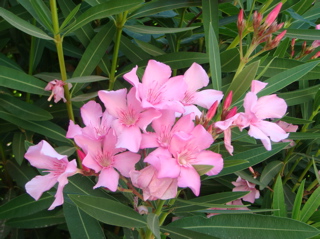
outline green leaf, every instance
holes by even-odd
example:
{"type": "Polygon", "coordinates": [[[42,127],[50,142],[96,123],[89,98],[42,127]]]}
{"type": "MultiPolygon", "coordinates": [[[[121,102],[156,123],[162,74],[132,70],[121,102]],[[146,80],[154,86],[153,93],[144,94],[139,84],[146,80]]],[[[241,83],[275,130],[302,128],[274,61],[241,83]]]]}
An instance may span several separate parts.
{"type": "Polygon", "coordinates": [[[140,48],[145,52],[152,56],[157,56],[161,55],[166,54],[164,51],[157,47],[153,45],[137,39],[135,39],[135,41],[140,48]]]}
{"type": "Polygon", "coordinates": [[[220,55],[221,63],[221,68],[222,72],[229,72],[236,71],[237,68],[240,62],[239,50],[237,48],[233,48],[228,50],[223,51],[220,55]]]}
{"type": "MultiPolygon", "coordinates": [[[[264,185],[268,185],[271,181],[279,172],[283,166],[283,162],[276,160],[269,163],[265,166],[264,167],[260,177],[260,182],[264,185]]],[[[266,187],[261,185],[260,186],[260,190],[262,190],[266,187]]]]}
{"type": "Polygon", "coordinates": [[[189,212],[201,210],[208,208],[213,207],[213,205],[221,204],[221,205],[245,196],[249,192],[225,192],[221,193],[217,193],[205,196],[200,197],[193,199],[185,201],[181,200],[177,201],[174,206],[174,212],[176,213],[189,212]],[[205,204],[203,205],[201,207],[201,204],[205,204]]]}
{"type": "Polygon", "coordinates": [[[61,224],[65,223],[65,219],[63,213],[54,211],[43,211],[36,214],[34,214],[30,216],[12,219],[11,219],[7,221],[7,225],[17,228],[38,228],[47,227],[59,224],[61,224]]]}
{"type": "Polygon", "coordinates": [[[295,140],[300,140],[315,139],[319,139],[320,137],[320,133],[313,133],[297,132],[294,132],[290,133],[290,134],[289,138],[295,140]]]}
{"type": "Polygon", "coordinates": [[[1,53],[0,54],[0,65],[15,69],[16,70],[22,71],[21,67],[13,60],[9,58],[5,55],[1,53]]]}
{"type": "Polygon", "coordinates": [[[107,77],[99,76],[95,76],[91,75],[93,76],[88,76],[74,77],[67,80],[65,81],[68,83],[89,83],[101,81],[105,80],[109,80],[108,79],[107,77]]]}
{"type": "Polygon", "coordinates": [[[121,203],[111,200],[104,198],[88,196],[73,195],[69,195],[69,198],[82,210],[91,216],[104,223],[112,225],[131,228],[132,227],[136,227],[138,228],[145,227],[147,223],[143,217],[138,213],[131,208],[121,203]]]}
{"type": "Polygon", "coordinates": [[[65,138],[66,132],[64,129],[57,125],[51,122],[47,121],[42,121],[36,122],[24,120],[19,117],[17,117],[0,109],[0,118],[1,118],[18,126],[25,129],[38,133],[50,138],[55,139],[59,141],[64,142],[71,144],[72,144],[72,140],[65,138]]]}
{"type": "Polygon", "coordinates": [[[252,214],[246,214],[228,215],[217,215],[210,218],[206,218],[197,216],[185,218],[172,222],[169,226],[179,227],[217,237],[221,239],[228,239],[232,238],[243,239],[259,239],[282,238],[298,239],[307,238],[318,235],[320,231],[313,227],[304,223],[297,221],[291,219],[271,216],[267,216],[252,214]]]}
{"type": "Polygon", "coordinates": [[[196,239],[194,238],[201,239],[219,239],[216,237],[210,236],[203,233],[201,233],[185,229],[179,228],[172,226],[164,226],[166,227],[161,227],[160,229],[163,233],[168,235],[170,238],[175,239],[196,239]]]}
{"type": "Polygon", "coordinates": [[[287,143],[280,143],[276,144],[272,144],[272,150],[268,151],[263,147],[260,147],[248,150],[225,158],[225,160],[229,160],[230,159],[234,160],[245,159],[249,163],[245,163],[231,167],[225,168],[217,175],[208,177],[208,178],[212,178],[219,177],[225,175],[226,175],[239,171],[243,170],[249,167],[259,163],[263,161],[282,150],[283,149],[289,144],[287,143]]]}
{"type": "Polygon", "coordinates": [[[157,239],[161,239],[160,235],[159,220],[158,216],[152,213],[149,213],[147,216],[147,225],[148,227],[152,232],[157,239]]]}
{"type": "Polygon", "coordinates": [[[305,222],[307,222],[309,219],[318,208],[320,205],[320,187],[318,187],[311,195],[303,207],[300,214],[300,221],[305,222]]]}
{"type": "Polygon", "coordinates": [[[92,99],[93,99],[98,96],[98,92],[93,92],[89,93],[83,94],[73,97],[71,100],[71,101],[76,102],[81,102],[86,101],[92,99]]]}
{"type": "Polygon", "coordinates": [[[101,19],[124,12],[134,7],[135,7],[143,1],[140,0],[111,0],[113,1],[106,2],[90,8],[76,19],[76,23],[69,28],[64,34],[65,36],[69,33],[78,29],[94,20],[99,19],[101,19]]]}
{"type": "Polygon", "coordinates": [[[197,6],[201,5],[201,0],[174,0],[176,1],[168,0],[159,0],[157,1],[151,1],[142,5],[142,6],[133,12],[131,14],[128,18],[129,19],[134,18],[134,19],[142,17],[147,16],[153,15],[164,11],[193,6],[197,6]]]}
{"type": "Polygon", "coordinates": [[[226,92],[234,91],[233,92],[233,101],[235,102],[250,88],[252,80],[254,80],[260,63],[260,61],[256,61],[248,65],[234,78],[226,92]]]}
{"type": "Polygon", "coordinates": [[[12,144],[12,152],[16,161],[19,165],[21,165],[23,160],[24,160],[24,155],[26,151],[24,147],[25,136],[24,134],[20,132],[15,132],[17,133],[14,133],[12,144]]]}
{"type": "Polygon", "coordinates": [[[68,231],[70,232],[72,238],[83,239],[93,238],[96,239],[101,239],[105,238],[105,236],[100,224],[96,219],[92,217],[85,213],[76,206],[68,203],[63,204],[63,209],[66,222],[68,227],[68,231]]]}
{"type": "Polygon", "coordinates": [[[21,165],[12,160],[9,160],[6,162],[5,169],[16,183],[18,185],[22,188],[24,188],[26,183],[32,179],[34,177],[38,175],[38,173],[35,168],[31,167],[28,165],[27,165],[26,161],[23,161],[21,165]]]}
{"type": "Polygon", "coordinates": [[[306,180],[304,179],[301,183],[300,185],[294,201],[294,204],[292,210],[292,219],[299,220],[300,220],[300,211],[302,203],[304,191],[304,187],[305,183],[306,180]]]}
{"type": "Polygon", "coordinates": [[[282,118],[281,119],[281,120],[287,122],[287,123],[296,124],[302,124],[313,123],[314,121],[302,119],[293,117],[286,116],[282,118]]]}
{"type": "Polygon", "coordinates": [[[193,166],[200,176],[204,175],[205,174],[210,171],[213,167],[212,165],[193,165],[193,166]]]}
{"type": "Polygon", "coordinates": [[[279,93],[278,95],[279,97],[284,99],[286,102],[288,106],[296,105],[304,103],[314,99],[314,98],[316,94],[319,89],[319,85],[317,85],[303,89],[296,90],[284,93],[279,93]]]}
{"type": "Polygon", "coordinates": [[[8,202],[0,207],[0,219],[7,219],[21,217],[33,214],[38,212],[44,209],[46,209],[52,204],[53,200],[53,196],[49,195],[48,193],[44,193],[41,198],[37,201],[36,201],[28,194],[24,194],[17,197],[8,202]]]}
{"type": "Polygon", "coordinates": [[[317,112],[319,110],[320,104],[320,89],[319,89],[316,94],[315,97],[313,105],[313,111],[317,112]]]}
{"type": "Polygon", "coordinates": [[[131,42],[131,40],[130,40],[124,36],[122,36],[121,39],[120,46],[120,50],[131,62],[135,63],[141,61],[145,59],[150,59],[150,55],[141,50],[138,46],[131,42]]]}
{"type": "Polygon", "coordinates": [[[51,17],[51,13],[47,6],[45,5],[43,1],[39,0],[32,0],[30,1],[33,9],[36,13],[40,20],[47,29],[48,30],[53,33],[54,31],[52,26],[53,26],[51,17]]]}
{"type": "Polygon", "coordinates": [[[320,63],[320,61],[315,61],[307,63],[306,63],[302,65],[289,69],[274,76],[264,82],[269,84],[260,92],[257,94],[260,96],[268,95],[273,93],[300,79],[314,68],[320,63]]]}
{"type": "Polygon", "coordinates": [[[221,71],[220,54],[219,47],[215,33],[211,23],[210,21],[209,28],[209,34],[208,43],[209,57],[210,71],[212,83],[212,88],[217,90],[221,90],[221,71]]]}
{"type": "Polygon", "coordinates": [[[20,91],[36,94],[41,95],[49,95],[49,92],[44,91],[45,86],[46,88],[46,83],[40,80],[21,71],[16,70],[8,67],[2,66],[0,66],[0,86],[2,86],[14,89],[20,91]]]}
{"type": "Polygon", "coordinates": [[[158,27],[139,25],[126,25],[123,27],[130,31],[138,33],[149,34],[160,34],[171,33],[175,33],[187,31],[192,30],[196,28],[198,28],[198,26],[194,27],[188,27],[174,28],[162,27],[158,27]]]}
{"type": "Polygon", "coordinates": [[[51,114],[47,111],[35,105],[27,103],[15,97],[7,95],[1,94],[0,95],[0,101],[1,107],[2,107],[10,113],[17,116],[23,116],[24,121],[25,120],[40,121],[44,121],[49,120],[53,118],[51,114]]]}
{"type": "Polygon", "coordinates": [[[79,10],[81,6],[81,4],[79,4],[68,14],[63,22],[60,27],[60,31],[63,31],[65,27],[69,24],[72,19],[75,18],[75,17],[79,10]]]}
{"type": "Polygon", "coordinates": [[[312,29],[287,29],[286,36],[287,37],[292,38],[296,38],[302,40],[319,40],[319,34],[318,30],[312,29]]]}
{"type": "Polygon", "coordinates": [[[273,214],[274,216],[283,217],[287,217],[287,213],[286,206],[284,198],[284,194],[282,181],[280,176],[278,176],[275,184],[273,190],[273,204],[272,208],[274,209],[278,209],[278,211],[274,211],[273,214]]]}
{"type": "Polygon", "coordinates": [[[18,29],[30,35],[34,36],[38,38],[49,40],[53,40],[53,38],[48,35],[40,29],[36,27],[28,22],[22,19],[16,15],[9,11],[4,9],[5,8],[0,8],[0,16],[2,17],[13,26],[18,29]]]}

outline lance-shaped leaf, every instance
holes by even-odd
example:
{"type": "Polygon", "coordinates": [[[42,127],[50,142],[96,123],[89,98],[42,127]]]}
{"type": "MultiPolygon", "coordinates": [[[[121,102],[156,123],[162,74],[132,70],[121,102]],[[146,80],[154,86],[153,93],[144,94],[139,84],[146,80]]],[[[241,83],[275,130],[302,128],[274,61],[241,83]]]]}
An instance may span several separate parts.
{"type": "Polygon", "coordinates": [[[150,229],[157,239],[158,239],[162,238],[160,236],[159,221],[159,217],[156,214],[150,213],[147,216],[147,225],[149,229],[150,229]]]}
{"type": "Polygon", "coordinates": [[[209,54],[208,52],[209,58],[210,70],[212,82],[212,85],[213,89],[220,90],[222,85],[221,80],[221,70],[220,55],[219,46],[217,40],[212,24],[210,22],[209,27],[208,42],[208,46],[209,54]]]}
{"type": "Polygon", "coordinates": [[[206,239],[217,239],[219,238],[215,237],[201,233],[190,230],[185,229],[172,226],[164,226],[166,227],[161,227],[160,230],[171,238],[174,239],[193,239],[197,238],[206,239]]]}
{"type": "Polygon", "coordinates": [[[318,187],[311,195],[303,207],[300,214],[300,220],[303,222],[307,222],[312,215],[318,208],[320,205],[320,187],[318,187]]]}
{"type": "Polygon", "coordinates": [[[16,161],[19,165],[21,165],[23,160],[24,160],[24,155],[26,151],[24,146],[25,138],[26,138],[24,134],[21,132],[15,132],[14,135],[12,143],[12,152],[16,161]]]}
{"type": "Polygon", "coordinates": [[[21,195],[13,199],[0,207],[0,219],[7,219],[26,216],[29,215],[36,213],[44,209],[47,209],[52,203],[53,196],[49,195],[48,193],[44,193],[41,198],[37,201],[34,200],[30,195],[26,194],[21,195]]]}
{"type": "Polygon", "coordinates": [[[135,7],[143,1],[140,0],[111,0],[111,1],[104,3],[98,5],[90,8],[76,19],[76,23],[71,26],[64,34],[65,36],[69,33],[78,29],[94,20],[99,19],[105,18],[110,16],[124,12],[134,7],[135,7]]]}
{"type": "Polygon", "coordinates": [[[275,216],[282,217],[287,217],[287,213],[286,206],[284,198],[284,193],[283,188],[282,181],[280,176],[278,176],[275,184],[273,190],[273,209],[278,209],[278,210],[273,212],[274,217],[275,216]]]}
{"type": "Polygon", "coordinates": [[[63,206],[63,210],[66,222],[68,227],[68,231],[70,232],[72,238],[82,239],[95,238],[100,239],[105,238],[105,236],[100,224],[96,219],[90,216],[81,210],[75,205],[70,204],[66,202],[63,206]]]}
{"type": "Polygon", "coordinates": [[[49,93],[43,90],[46,86],[46,83],[40,80],[21,71],[16,70],[8,67],[2,66],[0,66],[0,86],[2,86],[6,87],[25,92],[42,95],[49,95],[49,93]]]}
{"type": "Polygon", "coordinates": [[[299,220],[300,220],[301,207],[303,198],[304,191],[304,187],[305,183],[306,180],[304,179],[301,183],[300,185],[294,201],[294,204],[292,210],[292,219],[299,220]]]}
{"type": "Polygon", "coordinates": [[[16,15],[9,11],[5,9],[0,7],[0,16],[2,17],[13,26],[18,29],[30,35],[34,36],[38,38],[49,40],[53,40],[53,38],[48,35],[43,31],[37,27],[22,19],[16,15]]]}
{"type": "Polygon", "coordinates": [[[287,218],[249,214],[244,214],[230,215],[224,214],[226,215],[217,215],[210,218],[206,218],[197,216],[185,218],[172,222],[169,226],[179,227],[217,237],[221,239],[228,239],[232,238],[243,239],[259,239],[282,238],[294,239],[309,238],[318,235],[320,231],[313,227],[304,223],[287,218]]]}
{"type": "Polygon", "coordinates": [[[128,30],[132,31],[133,32],[147,34],[160,34],[171,33],[175,33],[187,31],[192,30],[199,27],[196,26],[196,27],[171,28],[165,27],[157,27],[138,25],[125,25],[124,27],[128,30]]]}
{"type": "Polygon", "coordinates": [[[286,102],[288,106],[297,105],[303,103],[304,103],[313,99],[317,93],[319,89],[319,85],[314,85],[316,86],[309,87],[304,89],[296,90],[284,93],[279,93],[278,95],[279,97],[284,99],[286,102]]]}
{"type": "Polygon", "coordinates": [[[128,18],[128,19],[135,18],[139,18],[141,17],[153,15],[164,11],[171,10],[175,9],[201,5],[201,0],[174,0],[176,1],[168,0],[158,0],[156,1],[151,1],[142,5],[142,6],[133,12],[128,18]]]}
{"type": "Polygon", "coordinates": [[[82,210],[93,217],[102,222],[108,224],[118,226],[132,228],[130,227],[135,227],[139,228],[147,226],[146,220],[138,213],[131,208],[121,203],[111,200],[105,198],[88,196],[78,195],[69,195],[69,198],[82,210]]]}
{"type": "Polygon", "coordinates": [[[262,183],[260,186],[260,190],[264,189],[266,187],[263,185],[268,185],[271,181],[279,172],[283,166],[283,162],[276,160],[269,163],[264,167],[260,177],[260,182],[262,183]]]}
{"type": "Polygon", "coordinates": [[[292,38],[296,38],[302,40],[319,40],[319,34],[318,30],[310,29],[287,29],[286,36],[287,37],[292,38]]]}

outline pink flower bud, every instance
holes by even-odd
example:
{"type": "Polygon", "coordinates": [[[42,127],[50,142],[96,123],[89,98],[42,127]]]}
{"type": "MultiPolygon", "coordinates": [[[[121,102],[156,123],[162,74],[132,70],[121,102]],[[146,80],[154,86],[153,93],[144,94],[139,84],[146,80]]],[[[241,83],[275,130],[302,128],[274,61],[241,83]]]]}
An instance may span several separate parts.
{"type": "Polygon", "coordinates": [[[316,58],[320,57],[320,51],[318,51],[315,55],[310,58],[313,59],[318,59],[316,58]]]}
{"type": "Polygon", "coordinates": [[[215,101],[209,109],[206,115],[206,119],[209,121],[212,119],[216,112],[218,107],[219,102],[217,101],[215,101]]]}
{"type": "Polygon", "coordinates": [[[293,38],[291,41],[291,47],[294,47],[296,40],[296,38],[293,38]]]}
{"type": "Polygon", "coordinates": [[[237,27],[238,27],[239,34],[241,34],[243,31],[245,27],[245,20],[243,18],[244,16],[243,9],[240,9],[240,11],[238,15],[237,27]]]}
{"type": "Polygon", "coordinates": [[[267,27],[269,26],[274,22],[278,15],[282,6],[282,3],[281,2],[270,12],[265,21],[265,23],[267,27]]]}
{"type": "Polygon", "coordinates": [[[236,106],[234,107],[230,110],[226,116],[226,119],[228,119],[234,116],[235,114],[236,116],[237,111],[237,107],[236,106]]]}
{"type": "Polygon", "coordinates": [[[254,30],[258,31],[259,28],[261,24],[262,19],[262,15],[256,11],[255,11],[253,15],[253,26],[254,30]]]}
{"type": "Polygon", "coordinates": [[[230,91],[227,96],[224,102],[223,109],[223,110],[227,110],[230,106],[232,102],[233,93],[234,92],[230,91]]]}

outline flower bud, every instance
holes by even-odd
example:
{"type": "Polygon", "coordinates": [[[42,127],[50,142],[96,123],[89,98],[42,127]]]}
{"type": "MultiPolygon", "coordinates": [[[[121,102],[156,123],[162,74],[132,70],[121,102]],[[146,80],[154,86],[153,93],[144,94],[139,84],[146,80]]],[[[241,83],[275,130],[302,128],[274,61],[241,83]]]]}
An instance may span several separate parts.
{"type": "Polygon", "coordinates": [[[233,93],[234,92],[230,91],[227,96],[224,102],[223,109],[223,110],[227,110],[230,106],[232,102],[233,93]]]}
{"type": "Polygon", "coordinates": [[[279,13],[282,6],[282,2],[281,2],[270,12],[265,21],[266,27],[270,26],[275,20],[277,17],[279,13]]]}
{"type": "Polygon", "coordinates": [[[211,120],[216,113],[218,106],[219,102],[217,101],[215,101],[209,109],[206,115],[206,120],[209,121],[211,120]]]}

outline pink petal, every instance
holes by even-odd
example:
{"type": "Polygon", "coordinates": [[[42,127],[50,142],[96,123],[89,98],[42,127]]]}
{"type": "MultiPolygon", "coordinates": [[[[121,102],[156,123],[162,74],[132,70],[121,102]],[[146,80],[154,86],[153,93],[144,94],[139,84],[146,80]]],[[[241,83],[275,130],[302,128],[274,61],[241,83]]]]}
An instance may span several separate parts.
{"type": "Polygon", "coordinates": [[[158,172],[158,178],[176,178],[179,176],[180,172],[181,166],[178,164],[176,159],[171,157],[170,158],[164,155],[158,155],[158,159],[160,162],[160,166],[161,167],[157,168],[158,172]]]}
{"type": "Polygon", "coordinates": [[[47,191],[53,187],[57,182],[57,175],[56,177],[53,173],[49,173],[49,174],[41,176],[40,175],[35,177],[28,182],[27,182],[25,186],[26,192],[36,200],[38,200],[45,191],[47,191]]]}
{"type": "Polygon", "coordinates": [[[256,103],[258,99],[257,95],[252,92],[248,92],[245,97],[244,100],[244,104],[243,104],[245,111],[246,114],[250,115],[252,111],[253,107],[255,107],[256,103]]]}
{"type": "Polygon", "coordinates": [[[106,109],[111,115],[115,117],[119,117],[118,115],[120,110],[123,110],[127,109],[127,103],[126,98],[127,94],[127,90],[126,88],[115,91],[106,91],[102,90],[98,92],[99,97],[104,104],[106,108],[106,109]]]}
{"type": "Polygon", "coordinates": [[[209,171],[206,174],[210,176],[219,174],[223,168],[224,163],[222,158],[220,154],[215,153],[211,151],[203,150],[205,151],[201,151],[197,156],[196,160],[192,161],[192,164],[195,165],[210,165],[214,167],[209,171]]]}
{"type": "Polygon", "coordinates": [[[193,123],[194,116],[193,114],[189,114],[180,118],[173,127],[172,129],[172,133],[183,131],[187,133],[191,133],[194,128],[194,121],[193,123]]]}
{"type": "MultiPolygon", "coordinates": [[[[65,186],[68,182],[68,178],[67,180],[68,175],[67,174],[63,174],[59,176],[58,181],[59,182],[57,190],[55,195],[55,199],[51,206],[47,209],[49,210],[53,210],[56,206],[59,206],[63,204],[64,203],[63,190],[65,186]]],[[[75,161],[74,162],[75,164],[75,161]]]]}
{"type": "Polygon", "coordinates": [[[82,162],[83,165],[88,168],[93,169],[97,174],[102,168],[102,167],[96,160],[96,155],[100,153],[101,155],[101,151],[98,151],[91,149],[92,151],[89,150],[88,154],[85,157],[82,162]]]}
{"type": "Polygon", "coordinates": [[[209,148],[213,142],[213,139],[211,134],[207,132],[203,126],[202,125],[198,125],[193,129],[194,130],[190,133],[195,137],[191,139],[190,142],[192,144],[192,148],[194,148],[198,151],[209,148]]]}
{"type": "Polygon", "coordinates": [[[194,97],[194,104],[198,105],[204,108],[209,109],[215,101],[216,101],[220,102],[223,96],[223,93],[220,91],[209,89],[205,90],[204,90],[197,92],[195,92],[194,97]]]}
{"type": "Polygon", "coordinates": [[[183,114],[183,115],[187,115],[192,114],[195,116],[196,116],[200,117],[202,113],[199,109],[199,108],[194,105],[184,105],[184,110],[185,110],[183,114]]]}
{"type": "Polygon", "coordinates": [[[209,78],[206,72],[202,67],[202,66],[196,63],[193,63],[190,68],[186,71],[184,75],[184,79],[186,82],[188,86],[188,91],[192,91],[194,92],[208,85],[209,81],[209,78]]]}
{"type": "Polygon", "coordinates": [[[93,187],[94,189],[100,187],[107,187],[110,191],[114,192],[117,190],[119,179],[119,174],[111,167],[107,168],[104,168],[101,170],[97,184],[93,187]]]}
{"type": "Polygon", "coordinates": [[[181,170],[180,175],[178,179],[178,186],[181,187],[189,187],[197,197],[200,193],[200,187],[201,183],[200,181],[200,177],[196,170],[192,167],[181,167],[181,170]]]}
{"type": "Polygon", "coordinates": [[[129,173],[130,171],[135,169],[135,164],[140,160],[141,156],[141,155],[135,153],[129,152],[125,152],[115,155],[114,159],[114,163],[113,165],[123,176],[128,177],[129,177],[129,173]]]}
{"type": "Polygon", "coordinates": [[[145,132],[148,125],[156,119],[157,119],[161,116],[161,112],[157,110],[153,109],[147,109],[147,110],[141,113],[140,114],[139,119],[136,124],[145,132]]]}
{"type": "Polygon", "coordinates": [[[160,146],[158,141],[158,137],[156,133],[151,132],[147,132],[147,133],[142,134],[142,138],[140,146],[141,149],[151,148],[155,148],[160,146]]]}
{"type": "Polygon", "coordinates": [[[266,85],[269,83],[265,83],[257,80],[253,80],[251,84],[251,93],[252,91],[255,95],[256,94],[266,87],[266,85]]]}
{"type": "Polygon", "coordinates": [[[115,120],[113,123],[113,127],[116,132],[118,139],[116,146],[118,148],[125,148],[133,152],[138,152],[139,150],[142,137],[139,127],[133,125],[128,127],[123,125],[118,121],[120,120],[115,120]]]}
{"type": "Polygon", "coordinates": [[[44,169],[56,169],[55,163],[59,162],[58,160],[62,161],[67,162],[67,156],[65,155],[61,155],[54,150],[51,145],[46,142],[47,141],[41,140],[37,145],[31,146],[29,148],[24,156],[30,163],[33,166],[37,168],[44,169]]]}
{"type": "Polygon", "coordinates": [[[157,134],[159,134],[165,130],[167,130],[171,129],[175,122],[175,112],[171,110],[165,110],[161,111],[162,115],[157,119],[155,119],[152,123],[152,127],[157,134]]]}
{"type": "Polygon", "coordinates": [[[138,76],[137,76],[136,72],[138,68],[138,66],[135,67],[129,72],[123,75],[123,78],[135,87],[138,87],[140,83],[139,80],[138,76]]]}
{"type": "Polygon", "coordinates": [[[100,125],[100,118],[102,115],[102,109],[100,105],[94,101],[90,101],[88,102],[82,106],[80,110],[83,121],[86,126],[93,125],[91,126],[96,127],[100,125]]]}
{"type": "Polygon", "coordinates": [[[233,146],[231,144],[231,129],[229,128],[230,129],[226,129],[224,132],[224,141],[225,147],[231,156],[232,154],[233,156],[233,146]]]}
{"type": "Polygon", "coordinates": [[[259,128],[252,125],[251,125],[249,130],[248,133],[250,136],[261,140],[264,146],[267,150],[271,150],[271,143],[269,137],[260,130],[259,128]]]}
{"type": "Polygon", "coordinates": [[[68,132],[67,130],[66,138],[73,138],[77,135],[81,135],[82,133],[82,128],[78,125],[74,124],[74,123],[71,119],[69,122],[68,132]]]}
{"type": "Polygon", "coordinates": [[[185,93],[187,89],[187,85],[182,76],[171,77],[165,84],[165,88],[163,90],[163,94],[166,100],[174,100],[181,101],[184,97],[185,93]]]}
{"type": "Polygon", "coordinates": [[[258,124],[256,125],[263,133],[269,136],[272,141],[277,142],[281,141],[281,140],[285,139],[290,135],[284,131],[280,126],[275,123],[266,121],[262,121],[258,124]]]}
{"type": "Polygon", "coordinates": [[[155,197],[159,199],[165,200],[173,198],[175,198],[177,194],[177,179],[167,178],[160,178],[154,177],[152,181],[150,183],[148,188],[150,192],[150,196],[155,197]]]}
{"type": "Polygon", "coordinates": [[[274,93],[273,95],[264,96],[258,99],[257,103],[255,105],[252,109],[252,110],[255,114],[257,118],[261,119],[270,118],[282,118],[285,114],[287,110],[287,105],[285,101],[281,98],[277,97],[274,93]]]}
{"type": "Polygon", "coordinates": [[[171,68],[167,65],[163,63],[153,60],[149,60],[142,79],[142,83],[145,85],[151,86],[154,82],[156,82],[161,85],[165,83],[169,78],[171,75],[171,68]]]}

